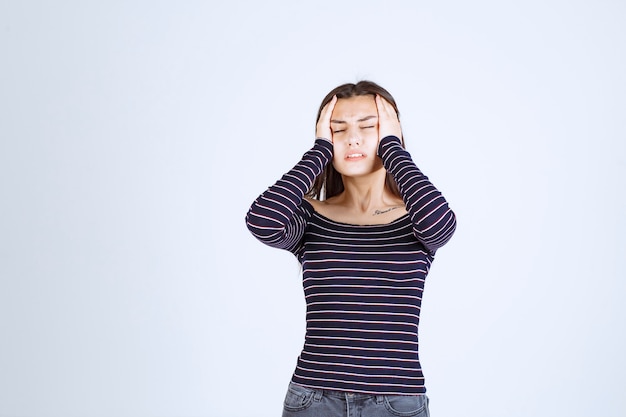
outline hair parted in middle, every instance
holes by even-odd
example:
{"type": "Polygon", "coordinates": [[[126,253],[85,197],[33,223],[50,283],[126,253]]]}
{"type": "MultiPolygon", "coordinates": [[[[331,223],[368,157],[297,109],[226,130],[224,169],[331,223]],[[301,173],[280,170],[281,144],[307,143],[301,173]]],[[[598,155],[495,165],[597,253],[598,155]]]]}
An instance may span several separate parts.
{"type": "MultiPolygon", "coordinates": [[[[385,89],[372,81],[363,80],[356,83],[347,83],[339,86],[330,91],[322,101],[317,114],[316,123],[319,119],[321,112],[325,105],[331,101],[335,95],[339,99],[370,95],[375,98],[377,94],[389,102],[395,110],[399,118],[400,114],[393,96],[385,89]]],[[[328,163],[322,173],[317,177],[311,189],[307,195],[311,198],[322,200],[328,199],[341,193],[344,189],[343,181],[340,173],[334,167],[332,163],[328,163]]],[[[385,180],[385,186],[389,188],[395,196],[402,197],[397,185],[391,174],[387,172],[385,180]]],[[[404,139],[400,138],[403,148],[404,146],[404,139]]]]}

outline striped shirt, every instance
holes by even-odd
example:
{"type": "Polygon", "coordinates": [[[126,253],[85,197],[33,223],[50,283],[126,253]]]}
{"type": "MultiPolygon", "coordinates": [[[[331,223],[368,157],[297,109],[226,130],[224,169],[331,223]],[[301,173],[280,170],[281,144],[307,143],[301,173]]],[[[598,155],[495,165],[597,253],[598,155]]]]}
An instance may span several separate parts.
{"type": "Polygon", "coordinates": [[[332,143],[319,138],[298,164],[258,198],[252,205],[246,217],[248,227],[254,236],[266,244],[291,251],[302,263],[304,292],[307,307],[305,343],[292,378],[293,382],[313,388],[377,394],[420,394],[426,391],[418,353],[418,328],[424,283],[436,250],[447,242],[455,231],[456,219],[442,195],[421,172],[396,137],[388,136],[380,141],[378,152],[386,169],[396,179],[408,213],[385,225],[354,225],[334,221],[316,212],[304,196],[332,158],[332,143]]]}

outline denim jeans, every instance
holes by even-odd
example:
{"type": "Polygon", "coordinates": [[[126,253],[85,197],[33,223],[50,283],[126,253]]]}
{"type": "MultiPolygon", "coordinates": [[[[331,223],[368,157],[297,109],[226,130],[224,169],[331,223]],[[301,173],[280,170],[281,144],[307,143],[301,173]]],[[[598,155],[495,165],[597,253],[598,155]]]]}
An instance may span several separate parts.
{"type": "Polygon", "coordinates": [[[428,400],[427,395],[378,395],[311,389],[291,382],[284,402],[283,417],[429,417],[428,400]]]}

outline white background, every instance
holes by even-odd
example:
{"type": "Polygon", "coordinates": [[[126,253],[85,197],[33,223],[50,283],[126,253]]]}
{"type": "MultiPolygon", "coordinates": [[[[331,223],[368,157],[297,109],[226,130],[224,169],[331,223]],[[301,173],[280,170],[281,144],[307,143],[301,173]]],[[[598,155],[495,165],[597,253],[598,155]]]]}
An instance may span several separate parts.
{"type": "Polygon", "coordinates": [[[626,248],[626,4],[619,1],[318,1],[212,2],[202,1],[60,2],[2,0],[0,12],[0,416],[256,416],[280,416],[283,397],[303,341],[304,307],[298,264],[291,254],[262,246],[246,230],[243,218],[252,200],[290,168],[312,144],[317,107],[325,94],[337,85],[369,78],[387,88],[398,99],[407,145],[417,163],[445,195],[458,216],[458,230],[449,245],[440,250],[428,280],[421,323],[421,355],[434,417],[626,416],[625,308],[626,248]]]}

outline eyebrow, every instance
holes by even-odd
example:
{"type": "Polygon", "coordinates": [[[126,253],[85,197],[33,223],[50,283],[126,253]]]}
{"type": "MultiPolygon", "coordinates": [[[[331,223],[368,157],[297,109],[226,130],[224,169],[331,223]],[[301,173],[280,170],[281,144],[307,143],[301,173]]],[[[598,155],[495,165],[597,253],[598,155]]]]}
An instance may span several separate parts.
{"type": "MultiPolygon", "coordinates": [[[[357,120],[357,122],[362,122],[367,121],[378,117],[375,115],[371,115],[357,120]]],[[[342,120],[339,120],[331,119],[330,123],[341,124],[346,124],[346,122],[342,120]]]]}

